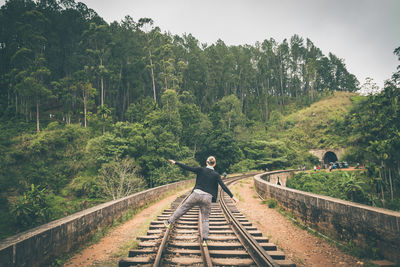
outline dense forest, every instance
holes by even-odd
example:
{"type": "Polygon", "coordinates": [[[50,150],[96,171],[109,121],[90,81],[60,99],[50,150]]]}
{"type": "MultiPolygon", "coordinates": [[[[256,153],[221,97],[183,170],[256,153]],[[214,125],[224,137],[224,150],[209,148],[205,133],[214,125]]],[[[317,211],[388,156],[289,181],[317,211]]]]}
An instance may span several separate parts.
{"type": "Polygon", "coordinates": [[[180,36],[164,33],[148,17],[135,21],[128,16],[120,22],[107,23],[83,3],[76,3],[72,0],[48,1],[9,0],[0,8],[0,162],[0,216],[5,219],[0,221],[0,238],[69,214],[98,203],[156,186],[179,180],[189,175],[167,164],[169,158],[195,165],[203,164],[207,156],[216,155],[218,172],[242,172],[250,170],[287,168],[316,163],[317,159],[307,152],[309,148],[326,147],[351,147],[347,156],[352,162],[368,160],[369,176],[381,179],[377,187],[384,197],[390,187],[395,197],[399,192],[398,149],[386,150],[389,139],[397,145],[399,128],[398,104],[399,92],[398,77],[393,76],[382,94],[368,97],[359,97],[351,93],[359,89],[356,77],[348,72],[343,60],[330,53],[327,57],[309,40],[296,35],[279,42],[271,38],[252,45],[228,46],[221,40],[213,44],[203,44],[190,34],[180,36]],[[321,99],[336,99],[333,105],[319,106],[317,113],[324,113],[323,119],[315,120],[314,112],[302,111],[321,99]],[[381,120],[373,124],[367,111],[374,107],[381,120]],[[373,138],[379,136],[379,149],[370,146],[373,138]],[[375,128],[389,126],[389,130],[380,132],[375,128]],[[369,155],[361,153],[367,146],[370,151],[369,155]],[[347,99],[344,105],[338,99],[347,99]],[[388,112],[394,116],[384,116],[388,112]],[[366,138],[364,132],[370,133],[366,138]]]}
{"type": "Polygon", "coordinates": [[[118,121],[135,121],[135,107],[148,97],[161,107],[161,96],[168,89],[174,90],[178,95],[186,95],[188,101],[199,106],[202,112],[209,112],[215,103],[225,96],[234,95],[239,98],[242,111],[249,119],[267,121],[274,106],[279,106],[283,111],[292,98],[311,103],[319,93],[330,90],[341,91],[354,91],[358,83],[354,75],[348,73],[342,60],[332,54],[326,56],[309,40],[296,35],[280,43],[270,38],[254,45],[228,46],[221,40],[212,45],[202,44],[190,34],[182,36],[161,33],[160,29],[152,26],[154,21],[144,18],[136,22],[128,16],[120,22],[107,23],[84,4],[63,0],[30,1],[14,0],[7,1],[1,10],[1,89],[1,109],[6,116],[23,116],[27,122],[35,118],[39,132],[41,118],[50,116],[56,120],[87,126],[89,118],[108,115],[118,121]]]}

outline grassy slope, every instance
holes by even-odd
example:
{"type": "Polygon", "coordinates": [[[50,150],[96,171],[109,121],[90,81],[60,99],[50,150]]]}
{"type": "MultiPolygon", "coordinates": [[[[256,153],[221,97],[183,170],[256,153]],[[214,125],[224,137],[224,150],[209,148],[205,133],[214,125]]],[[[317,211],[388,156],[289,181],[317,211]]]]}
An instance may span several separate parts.
{"type": "Polygon", "coordinates": [[[343,92],[337,92],[333,95],[325,98],[313,104],[309,107],[303,109],[281,118],[281,123],[272,128],[270,134],[274,135],[279,138],[283,138],[291,142],[297,143],[298,146],[305,149],[320,148],[334,148],[344,146],[346,142],[346,138],[343,134],[342,123],[353,104],[351,98],[357,95],[353,93],[343,92]]]}

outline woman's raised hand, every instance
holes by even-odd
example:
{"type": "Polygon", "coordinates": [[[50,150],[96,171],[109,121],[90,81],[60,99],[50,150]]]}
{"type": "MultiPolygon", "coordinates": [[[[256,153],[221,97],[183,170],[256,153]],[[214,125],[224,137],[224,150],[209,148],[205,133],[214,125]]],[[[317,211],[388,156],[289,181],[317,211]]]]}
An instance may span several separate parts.
{"type": "Polygon", "coordinates": [[[175,161],[170,159],[169,161],[174,165],[175,163],[175,161]]]}

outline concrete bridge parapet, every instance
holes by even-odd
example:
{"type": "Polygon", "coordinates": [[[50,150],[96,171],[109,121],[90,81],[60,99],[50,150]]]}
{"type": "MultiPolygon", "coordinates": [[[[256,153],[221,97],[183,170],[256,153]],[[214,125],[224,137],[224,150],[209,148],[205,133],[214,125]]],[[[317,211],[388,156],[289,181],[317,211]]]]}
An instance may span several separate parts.
{"type": "Polygon", "coordinates": [[[293,177],[293,170],[283,170],[285,171],[279,170],[281,171],[276,171],[266,172],[263,177],[268,182],[277,185],[286,186],[287,181],[288,179],[293,177]]]}
{"type": "Polygon", "coordinates": [[[113,220],[118,220],[124,213],[130,209],[136,209],[158,199],[164,195],[174,190],[187,188],[194,185],[194,179],[192,179],[161,186],[144,191],[116,200],[105,203],[99,205],[32,229],[0,241],[0,266],[14,267],[21,266],[30,266],[34,267],[45,266],[49,266],[53,260],[78,248],[91,238],[95,232],[101,229],[112,225],[113,220]]]}
{"type": "MultiPolygon", "coordinates": [[[[282,186],[277,185],[268,181],[268,173],[258,175],[254,176],[255,189],[259,195],[265,198],[273,198],[278,202],[279,206],[293,214],[301,222],[326,235],[335,237],[335,239],[347,242],[354,242],[359,248],[368,250],[368,246],[374,246],[384,258],[395,262],[396,266],[400,266],[400,212],[383,209],[360,204],[325,196],[301,191],[282,186]]],[[[274,173],[279,176],[279,171],[274,173]]]]}

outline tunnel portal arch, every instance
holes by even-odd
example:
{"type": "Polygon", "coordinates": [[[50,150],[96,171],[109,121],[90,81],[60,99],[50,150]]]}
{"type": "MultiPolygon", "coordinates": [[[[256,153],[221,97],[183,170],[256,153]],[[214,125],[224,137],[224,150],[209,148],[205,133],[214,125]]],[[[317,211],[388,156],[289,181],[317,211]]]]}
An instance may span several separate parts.
{"type": "Polygon", "coordinates": [[[320,163],[323,164],[329,164],[330,162],[334,162],[339,161],[342,155],[344,154],[345,148],[328,148],[326,149],[313,149],[309,150],[309,154],[310,153],[318,158],[320,163]]]}
{"type": "Polygon", "coordinates": [[[329,164],[330,162],[334,162],[338,161],[338,157],[337,156],[334,152],[330,151],[328,151],[324,154],[323,159],[323,163],[325,164],[329,164]]]}

